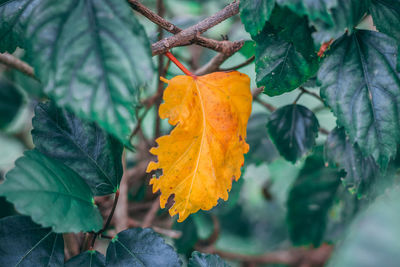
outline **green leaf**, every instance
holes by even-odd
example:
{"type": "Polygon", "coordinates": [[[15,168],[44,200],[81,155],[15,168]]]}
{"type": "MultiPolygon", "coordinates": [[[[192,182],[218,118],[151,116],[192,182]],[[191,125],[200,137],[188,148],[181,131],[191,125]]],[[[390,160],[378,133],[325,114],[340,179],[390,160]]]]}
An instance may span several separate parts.
{"type": "Polygon", "coordinates": [[[126,0],[82,0],[64,1],[42,0],[32,13],[27,32],[27,36],[30,45],[28,51],[33,56],[33,64],[38,75],[44,85],[44,92],[57,102],[58,106],[66,107],[82,118],[97,122],[101,127],[121,140],[124,144],[129,145],[129,137],[136,124],[135,108],[138,104],[139,89],[152,78],[153,72],[150,45],[144,30],[140,23],[135,18],[126,0]]]}
{"type": "Polygon", "coordinates": [[[275,5],[275,0],[241,0],[240,3],[240,16],[243,23],[247,32],[254,36],[260,33],[263,28],[265,24],[269,19],[272,13],[273,9],[275,5]]]}
{"type": "Polygon", "coordinates": [[[11,123],[18,113],[24,101],[24,98],[20,91],[10,82],[4,79],[0,79],[0,129],[4,129],[11,123]]]}
{"type": "Polygon", "coordinates": [[[0,52],[2,53],[7,51],[11,53],[14,52],[17,46],[25,48],[25,40],[24,36],[29,20],[32,10],[39,4],[40,0],[12,0],[6,1],[4,0],[0,2],[0,52]]]}
{"type": "Polygon", "coordinates": [[[400,41],[400,0],[372,0],[371,6],[369,10],[372,16],[374,24],[379,31],[388,35],[399,41],[400,41]]]}
{"type": "Polygon", "coordinates": [[[332,267],[341,266],[364,267],[373,267],[377,266],[394,267],[400,266],[400,255],[398,252],[400,249],[400,244],[397,239],[400,235],[400,211],[398,203],[400,203],[399,190],[395,190],[394,194],[380,198],[363,213],[358,216],[356,220],[351,226],[342,243],[334,252],[327,266],[332,267]]]}
{"type": "Polygon", "coordinates": [[[311,150],[315,143],[319,128],[319,123],[312,111],[301,105],[292,104],[294,105],[288,105],[278,109],[271,114],[270,119],[267,126],[270,137],[273,142],[282,156],[289,161],[294,162],[311,150]]]}
{"type": "Polygon", "coordinates": [[[172,228],[179,231],[182,232],[181,238],[175,239],[175,243],[174,243],[178,253],[187,255],[190,254],[199,238],[197,233],[197,229],[196,225],[193,220],[192,217],[188,217],[185,221],[181,222],[182,223],[175,222],[172,228]]]}
{"type": "Polygon", "coordinates": [[[391,157],[395,155],[397,145],[400,140],[400,123],[398,119],[400,115],[400,73],[396,71],[397,44],[395,40],[381,33],[369,31],[359,30],[350,35],[345,35],[333,44],[318,74],[318,80],[322,83],[321,90],[321,95],[324,100],[332,109],[338,120],[338,125],[344,127],[349,136],[352,143],[357,142],[361,150],[365,156],[372,155],[379,165],[385,169],[391,157]]]}
{"type": "Polygon", "coordinates": [[[229,265],[217,255],[209,254],[205,254],[196,251],[192,253],[192,257],[190,258],[188,266],[191,267],[229,267],[229,265]]]}
{"type": "Polygon", "coordinates": [[[78,266],[91,267],[105,267],[105,259],[104,255],[94,250],[88,250],[72,258],[66,262],[64,266],[67,267],[74,267],[78,266]]]}
{"type": "Polygon", "coordinates": [[[352,192],[358,192],[361,194],[372,184],[379,174],[379,168],[372,157],[364,157],[361,152],[357,144],[352,144],[347,137],[343,128],[335,128],[329,135],[325,144],[325,159],[329,165],[337,167],[339,170],[343,170],[347,173],[343,181],[344,185],[352,192]]]}
{"type": "Polygon", "coordinates": [[[62,235],[53,233],[50,228],[44,228],[36,224],[27,216],[13,216],[0,219],[0,267],[19,266],[23,267],[40,266],[63,266],[64,260],[64,244],[62,235]]]}
{"type": "Polygon", "coordinates": [[[55,232],[61,233],[65,232],[96,231],[102,228],[102,218],[93,200],[93,196],[89,187],[73,170],[55,160],[47,157],[36,150],[26,151],[24,157],[19,158],[15,163],[16,167],[7,173],[5,182],[0,185],[0,195],[5,197],[14,204],[17,211],[23,214],[30,215],[34,221],[46,227],[52,227],[55,232]]]}
{"type": "Polygon", "coordinates": [[[244,156],[246,157],[245,164],[268,162],[271,162],[279,156],[278,152],[275,148],[270,139],[268,133],[266,126],[270,115],[263,113],[254,113],[250,118],[248,122],[247,129],[247,136],[246,140],[250,147],[250,151],[244,156]]]}
{"type": "Polygon", "coordinates": [[[310,19],[312,21],[316,20],[320,20],[328,24],[333,24],[333,20],[329,11],[331,9],[337,6],[339,0],[315,0],[311,1],[305,0],[277,0],[277,3],[282,6],[286,6],[296,13],[300,15],[307,15],[310,19]]]}
{"type": "Polygon", "coordinates": [[[34,144],[38,150],[49,157],[60,161],[80,175],[87,183],[93,191],[95,195],[104,195],[114,193],[118,188],[123,173],[121,160],[123,148],[122,144],[113,137],[109,135],[94,123],[90,123],[78,118],[72,113],[64,109],[60,109],[50,102],[38,104],[35,109],[35,116],[32,121],[33,126],[32,135],[34,144]]]}
{"type": "Polygon", "coordinates": [[[299,17],[288,9],[275,7],[270,20],[266,25],[263,31],[257,36],[253,37],[256,42],[256,72],[257,76],[256,80],[258,86],[265,86],[265,93],[270,96],[279,95],[291,91],[295,89],[304,83],[315,74],[318,68],[318,61],[317,56],[314,50],[313,40],[311,36],[312,30],[308,25],[308,20],[304,17],[299,17]]]}
{"type": "Polygon", "coordinates": [[[325,42],[336,39],[342,35],[347,31],[351,33],[354,31],[354,27],[358,25],[361,20],[368,10],[371,0],[337,0],[337,4],[336,7],[330,9],[329,12],[333,20],[333,24],[325,22],[321,20],[312,20],[311,23],[317,30],[313,35],[314,40],[317,45],[320,45],[325,42]]]}
{"type": "Polygon", "coordinates": [[[171,266],[169,267],[177,266],[181,266],[180,260],[177,254],[171,246],[166,244],[162,238],[152,230],[149,228],[143,229],[136,228],[124,230],[116,235],[112,240],[107,250],[106,259],[106,266],[171,266]]]}
{"type": "Polygon", "coordinates": [[[306,162],[290,192],[287,204],[287,220],[289,228],[289,232],[292,242],[296,245],[306,245],[311,244],[318,246],[323,239],[324,233],[326,228],[328,212],[333,203],[338,188],[340,184],[340,180],[336,171],[331,169],[325,168],[322,153],[322,149],[318,148],[314,154],[307,158],[306,162]]]}

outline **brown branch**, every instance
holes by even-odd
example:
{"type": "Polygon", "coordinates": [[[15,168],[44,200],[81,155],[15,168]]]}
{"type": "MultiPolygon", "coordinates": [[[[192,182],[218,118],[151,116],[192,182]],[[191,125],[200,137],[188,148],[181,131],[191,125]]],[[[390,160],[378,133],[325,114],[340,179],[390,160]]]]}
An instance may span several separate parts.
{"type": "MultiPolygon", "coordinates": [[[[183,30],[152,11],[137,0],[128,0],[132,8],[141,14],[154,23],[158,25],[167,31],[173,34],[177,34],[183,30]]],[[[207,48],[214,50],[218,52],[223,52],[227,50],[227,47],[232,44],[228,44],[224,41],[219,41],[200,36],[193,39],[188,41],[185,45],[189,45],[194,43],[207,48]]]]}
{"type": "MultiPolygon", "coordinates": [[[[227,41],[218,41],[198,36],[202,33],[206,31],[210,28],[235,15],[239,12],[239,1],[235,1],[230,4],[220,11],[211,16],[188,28],[183,30],[170,23],[141,4],[136,0],[128,0],[132,7],[139,12],[164,29],[176,34],[170,37],[162,39],[152,45],[152,52],[153,56],[163,54],[173,47],[189,45],[194,43],[214,50],[220,52],[213,60],[203,68],[199,69],[197,73],[204,74],[218,70],[219,66],[228,58],[239,50],[243,46],[244,42],[242,41],[233,42],[227,41]]],[[[0,63],[3,63],[24,73],[36,79],[33,68],[24,62],[7,53],[0,54],[0,63]]]]}
{"type": "MultiPolygon", "coordinates": [[[[195,70],[195,75],[203,75],[216,71],[218,71],[220,66],[231,56],[239,50],[244,45],[244,41],[237,41],[239,42],[234,42],[231,48],[231,50],[225,53],[220,53],[218,54],[213,58],[205,65],[196,71],[195,70]]],[[[230,41],[226,41],[224,42],[228,42],[230,41]]]]}
{"type": "Polygon", "coordinates": [[[142,228],[146,228],[151,226],[155,217],[156,217],[157,213],[160,208],[160,197],[157,197],[153,202],[150,208],[146,214],[144,218],[141,226],[142,228]]]}
{"type": "Polygon", "coordinates": [[[78,236],[80,234],[70,233],[65,233],[63,234],[64,244],[65,260],[67,260],[79,254],[80,252],[78,236]]]}
{"type": "MultiPolygon", "coordinates": [[[[182,236],[182,232],[176,230],[161,228],[163,227],[155,226],[154,225],[149,228],[151,228],[156,232],[163,235],[167,236],[174,239],[178,239],[182,236]]],[[[131,218],[129,218],[129,227],[141,227],[142,223],[142,222],[136,220],[131,218]]]]}
{"type": "Polygon", "coordinates": [[[282,264],[292,266],[323,266],[329,258],[332,252],[333,248],[331,245],[324,244],[318,248],[314,249],[298,248],[288,250],[276,251],[268,253],[261,255],[248,255],[240,254],[218,250],[214,248],[210,248],[206,249],[202,248],[197,248],[199,251],[207,253],[215,253],[223,258],[233,260],[244,262],[249,262],[261,264],[282,264]]]}
{"type": "Polygon", "coordinates": [[[38,80],[34,73],[34,71],[32,67],[25,62],[19,59],[8,53],[0,53],[0,63],[2,63],[7,66],[15,69],[37,80],[38,80]]]}
{"type": "MultiPolygon", "coordinates": [[[[234,1],[223,9],[213,15],[186,29],[181,31],[173,36],[166,38],[152,45],[152,50],[153,56],[165,53],[165,52],[174,47],[187,45],[195,42],[194,40],[198,39],[199,35],[218,24],[227,19],[235,15],[239,12],[239,1],[234,1]]],[[[221,46],[220,51],[225,54],[233,53],[232,51],[235,43],[229,42],[221,42],[221,44],[226,44],[221,46]]]]}
{"type": "Polygon", "coordinates": [[[196,245],[197,248],[197,246],[202,247],[206,247],[214,245],[215,243],[218,239],[220,232],[220,223],[217,217],[218,216],[212,215],[211,216],[213,224],[213,231],[211,235],[206,239],[202,240],[199,240],[196,245]]]}
{"type": "MultiPolygon", "coordinates": [[[[159,79],[158,78],[157,91],[157,95],[159,95],[155,102],[156,106],[156,110],[158,110],[160,105],[162,101],[161,100],[162,93],[164,89],[164,83],[159,79]]],[[[161,134],[161,120],[157,112],[156,111],[155,118],[155,126],[154,139],[158,138],[161,134]]],[[[162,77],[165,76],[164,67],[164,57],[163,55],[159,55],[158,60],[158,77],[162,77]]],[[[163,0],[157,0],[157,12],[159,17],[161,18],[164,16],[165,10],[163,0]]],[[[158,39],[159,41],[163,39],[163,29],[159,24],[158,29],[158,39]]]]}
{"type": "Polygon", "coordinates": [[[302,92],[314,97],[315,98],[322,102],[324,105],[324,102],[321,97],[317,94],[308,90],[303,87],[299,87],[299,88],[302,92]]]}
{"type": "Polygon", "coordinates": [[[277,108],[270,104],[262,100],[258,97],[255,97],[254,100],[255,101],[263,106],[271,112],[274,112],[277,108]]]}
{"type": "Polygon", "coordinates": [[[119,232],[128,228],[128,181],[126,163],[126,151],[124,151],[122,159],[123,173],[119,188],[119,200],[117,208],[116,206],[113,222],[117,232],[119,232]]]}

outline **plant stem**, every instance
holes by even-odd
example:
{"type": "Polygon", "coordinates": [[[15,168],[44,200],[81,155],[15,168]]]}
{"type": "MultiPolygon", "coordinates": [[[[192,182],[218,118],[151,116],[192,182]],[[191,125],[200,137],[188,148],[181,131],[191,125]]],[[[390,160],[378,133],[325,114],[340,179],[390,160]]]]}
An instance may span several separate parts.
{"type": "Polygon", "coordinates": [[[115,196],[112,208],[110,213],[105,224],[102,229],[97,232],[94,233],[91,243],[90,249],[93,249],[95,242],[98,236],[102,234],[108,227],[111,222],[113,216],[115,211],[115,209],[117,205],[119,197],[119,189],[118,189],[115,194],[115,196]]]}
{"type": "Polygon", "coordinates": [[[198,77],[191,72],[185,67],[184,67],[182,63],[177,60],[168,50],[165,54],[178,68],[182,70],[185,74],[194,78],[198,77]]]}

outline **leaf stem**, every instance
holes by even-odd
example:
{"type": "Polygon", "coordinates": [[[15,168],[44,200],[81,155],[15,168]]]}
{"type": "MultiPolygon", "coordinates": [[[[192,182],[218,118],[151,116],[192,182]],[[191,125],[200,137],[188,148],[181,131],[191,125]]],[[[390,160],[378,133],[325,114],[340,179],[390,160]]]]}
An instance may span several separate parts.
{"type": "Polygon", "coordinates": [[[192,73],[185,67],[183,65],[171,52],[167,51],[165,54],[175,65],[187,75],[191,77],[196,78],[197,76],[192,73]]]}
{"type": "Polygon", "coordinates": [[[97,232],[94,233],[91,243],[90,249],[93,249],[94,247],[95,242],[98,236],[102,236],[100,235],[107,229],[110,224],[116,208],[118,202],[119,196],[119,188],[115,193],[115,195],[113,205],[110,213],[105,224],[104,225],[102,229],[97,232]]]}

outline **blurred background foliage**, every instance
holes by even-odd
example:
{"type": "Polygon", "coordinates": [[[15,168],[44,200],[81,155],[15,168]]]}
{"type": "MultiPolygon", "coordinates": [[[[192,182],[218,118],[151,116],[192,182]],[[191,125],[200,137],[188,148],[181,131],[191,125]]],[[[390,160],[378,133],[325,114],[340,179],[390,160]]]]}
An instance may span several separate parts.
{"type": "MultiPolygon", "coordinates": [[[[174,240],[167,240],[183,255],[190,255],[198,242],[213,242],[216,250],[242,254],[256,255],[279,250],[286,250],[294,246],[303,245],[316,247],[324,243],[342,242],[345,232],[355,216],[373,200],[383,192],[394,190],[393,183],[397,184],[400,178],[398,170],[400,160],[399,156],[391,163],[385,179],[381,179],[367,197],[353,194],[342,185],[340,179],[346,174],[334,168],[326,168],[323,152],[323,148],[327,135],[318,134],[317,144],[311,153],[294,164],[282,158],[269,138],[266,126],[269,119],[270,112],[259,102],[254,102],[252,113],[248,126],[248,141],[251,150],[247,153],[242,178],[234,183],[228,202],[222,202],[210,211],[201,211],[191,216],[182,223],[175,223],[172,228],[182,232],[181,238],[174,240]]],[[[30,132],[34,106],[42,96],[39,82],[16,71],[0,66],[0,180],[13,166],[14,162],[24,151],[33,147],[30,132]]],[[[169,0],[164,2],[166,7],[166,18],[181,28],[185,28],[220,10],[230,2],[229,0],[169,0]]],[[[240,20],[239,16],[234,16],[203,34],[215,39],[246,40],[245,46],[221,66],[225,68],[238,65],[254,55],[254,44],[240,20]]],[[[191,70],[196,69],[208,62],[217,53],[194,45],[193,46],[174,48],[172,53],[191,70]]],[[[336,126],[336,120],[330,111],[316,98],[305,93],[297,103],[307,107],[315,113],[321,127],[330,131],[336,126]]],[[[153,137],[156,113],[154,106],[147,111],[145,107],[138,109],[139,117],[143,115],[142,126],[144,136],[149,139],[153,137]]],[[[130,189],[129,200],[133,203],[143,203],[152,198],[148,185],[144,183],[134,183],[130,189]]],[[[276,107],[281,107],[292,103],[300,93],[296,90],[273,98],[263,94],[258,97],[276,107]]],[[[145,28],[152,43],[157,40],[157,26],[142,16],[137,16],[145,28]]],[[[255,67],[253,63],[238,70],[251,77],[251,88],[256,89],[255,67]]],[[[16,213],[11,205],[0,197],[0,218],[16,213]]],[[[141,93],[143,99],[152,96],[156,92],[158,77],[153,80],[141,93]]],[[[136,152],[127,152],[128,167],[135,166],[138,162],[136,152]]],[[[168,69],[167,80],[182,72],[172,63],[168,69]]],[[[307,89],[318,94],[319,90],[314,80],[305,85],[307,89]]],[[[365,215],[362,220],[366,220],[367,216],[389,216],[380,214],[379,207],[375,207],[370,213],[378,213],[365,215]]],[[[162,134],[168,133],[172,128],[166,121],[162,121],[162,134]]],[[[156,1],[147,0],[142,2],[152,10],[156,10],[156,1]]],[[[377,227],[378,222],[369,229],[358,229],[358,235],[377,227]]],[[[167,209],[158,211],[160,216],[167,216],[167,209]]],[[[230,266],[241,266],[238,262],[229,261],[230,266]]],[[[133,143],[138,146],[139,138],[135,137],[133,143]]],[[[350,260],[342,259],[347,263],[339,266],[346,266],[350,260]]],[[[165,31],[164,36],[171,35],[165,31]]],[[[155,66],[158,60],[154,57],[155,66]]],[[[24,51],[17,51],[22,55],[24,51]]]]}

